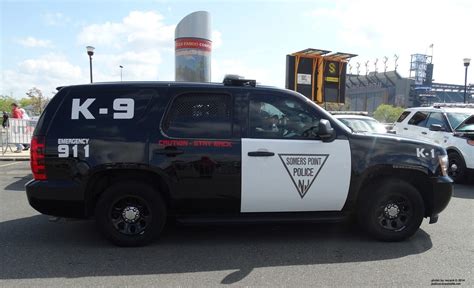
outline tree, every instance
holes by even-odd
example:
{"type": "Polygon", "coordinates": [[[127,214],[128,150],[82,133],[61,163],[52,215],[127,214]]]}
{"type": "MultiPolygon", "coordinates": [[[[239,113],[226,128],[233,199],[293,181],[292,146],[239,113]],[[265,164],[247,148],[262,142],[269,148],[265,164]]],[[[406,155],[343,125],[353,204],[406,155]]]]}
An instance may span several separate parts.
{"type": "Polygon", "coordinates": [[[4,111],[6,112],[10,112],[11,110],[11,104],[17,101],[13,98],[9,96],[4,95],[0,95],[0,112],[4,111]]]}
{"type": "Polygon", "coordinates": [[[390,105],[386,104],[382,104],[378,106],[373,115],[375,119],[384,123],[391,123],[395,122],[405,109],[401,107],[397,107],[390,105]]]}
{"type": "Polygon", "coordinates": [[[38,88],[34,87],[29,90],[26,94],[29,98],[31,101],[32,110],[35,115],[39,115],[42,112],[48,101],[48,99],[43,96],[42,92],[38,88]]]}
{"type": "Polygon", "coordinates": [[[30,98],[23,98],[19,100],[20,107],[24,107],[22,108],[29,106],[33,104],[33,100],[30,98]]]}

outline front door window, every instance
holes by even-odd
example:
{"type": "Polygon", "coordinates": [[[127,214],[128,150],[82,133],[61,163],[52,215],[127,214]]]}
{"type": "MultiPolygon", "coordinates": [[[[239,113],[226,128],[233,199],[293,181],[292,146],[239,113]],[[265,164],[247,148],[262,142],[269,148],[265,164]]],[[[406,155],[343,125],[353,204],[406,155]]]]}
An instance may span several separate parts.
{"type": "Polygon", "coordinates": [[[275,96],[255,95],[250,99],[249,108],[249,133],[251,138],[270,139],[308,139],[309,131],[317,132],[320,118],[316,115],[315,111],[310,110],[308,106],[303,103],[296,98],[293,99],[285,96],[275,96]]]}

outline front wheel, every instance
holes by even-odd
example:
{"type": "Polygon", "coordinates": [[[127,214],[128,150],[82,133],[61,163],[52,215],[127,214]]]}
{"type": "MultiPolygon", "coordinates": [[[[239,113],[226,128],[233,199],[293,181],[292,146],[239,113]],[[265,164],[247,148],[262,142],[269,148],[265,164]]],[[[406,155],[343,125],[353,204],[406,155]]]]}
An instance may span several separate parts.
{"type": "Polygon", "coordinates": [[[166,221],[166,207],[160,196],[159,192],[149,185],[143,183],[132,181],[128,181],[115,184],[106,189],[100,198],[96,206],[95,214],[97,223],[100,230],[105,237],[113,243],[119,246],[143,246],[155,240],[163,228],[166,221]]]}
{"type": "Polygon", "coordinates": [[[448,153],[449,164],[448,169],[448,175],[453,179],[455,183],[462,183],[465,181],[467,172],[466,167],[466,165],[463,159],[458,153],[454,152],[449,152],[451,153],[448,153]]]}
{"type": "Polygon", "coordinates": [[[372,185],[367,188],[368,189],[361,200],[358,208],[359,224],[372,236],[377,239],[384,241],[400,241],[411,237],[419,228],[422,222],[424,213],[424,203],[422,198],[417,189],[410,184],[402,180],[390,179],[376,185],[372,185]]]}

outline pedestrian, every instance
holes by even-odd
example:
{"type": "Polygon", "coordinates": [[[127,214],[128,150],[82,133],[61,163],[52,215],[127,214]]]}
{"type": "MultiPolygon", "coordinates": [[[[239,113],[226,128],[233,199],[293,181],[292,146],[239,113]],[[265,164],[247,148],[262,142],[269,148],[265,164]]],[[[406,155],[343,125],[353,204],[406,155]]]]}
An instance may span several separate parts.
{"type": "MultiPolygon", "coordinates": [[[[30,117],[24,108],[20,108],[20,110],[22,113],[22,119],[26,120],[30,120],[31,119],[30,117]]],[[[22,150],[29,150],[30,146],[30,144],[28,143],[23,143],[24,149],[22,150]]],[[[28,123],[26,128],[27,133],[30,133],[31,128],[28,124],[29,124],[29,121],[25,121],[28,123]]]]}
{"type": "Polygon", "coordinates": [[[3,119],[2,124],[3,128],[7,128],[8,126],[8,121],[9,117],[7,112],[5,111],[3,111],[3,119]]]}
{"type": "Polygon", "coordinates": [[[22,115],[22,119],[29,120],[31,119],[24,108],[19,108],[20,112],[21,110],[22,115]]]}
{"type": "MultiPolygon", "coordinates": [[[[23,115],[21,110],[19,109],[18,104],[14,103],[12,103],[11,106],[12,110],[11,114],[13,119],[22,119],[23,115]]],[[[13,151],[16,153],[20,153],[26,148],[21,144],[15,144],[17,149],[17,150],[13,151]]]]}

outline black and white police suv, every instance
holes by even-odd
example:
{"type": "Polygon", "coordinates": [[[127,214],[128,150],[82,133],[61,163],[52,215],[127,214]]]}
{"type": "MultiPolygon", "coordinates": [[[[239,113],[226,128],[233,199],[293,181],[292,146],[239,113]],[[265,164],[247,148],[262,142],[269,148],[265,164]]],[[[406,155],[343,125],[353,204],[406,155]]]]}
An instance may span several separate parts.
{"type": "Polygon", "coordinates": [[[406,109],[401,115],[394,126],[393,131],[397,134],[403,136],[426,141],[431,141],[447,149],[449,161],[448,172],[449,176],[456,182],[463,183],[469,178],[469,174],[474,176],[474,104],[452,103],[436,103],[429,107],[419,107],[406,109]]]}
{"type": "Polygon", "coordinates": [[[106,238],[120,246],[134,246],[147,244],[158,237],[168,219],[182,223],[211,223],[329,221],[342,220],[356,215],[360,226],[377,239],[388,241],[400,241],[416,233],[424,217],[430,217],[430,223],[435,223],[440,212],[447,206],[452,194],[452,180],[446,173],[448,162],[446,150],[438,145],[386,135],[356,134],[307,98],[292,91],[256,85],[254,80],[227,77],[222,84],[166,82],[105,83],[63,87],[50,102],[39,120],[32,142],[31,166],[34,179],[25,185],[29,202],[39,212],[60,217],[88,218],[93,216],[106,238]]]}

